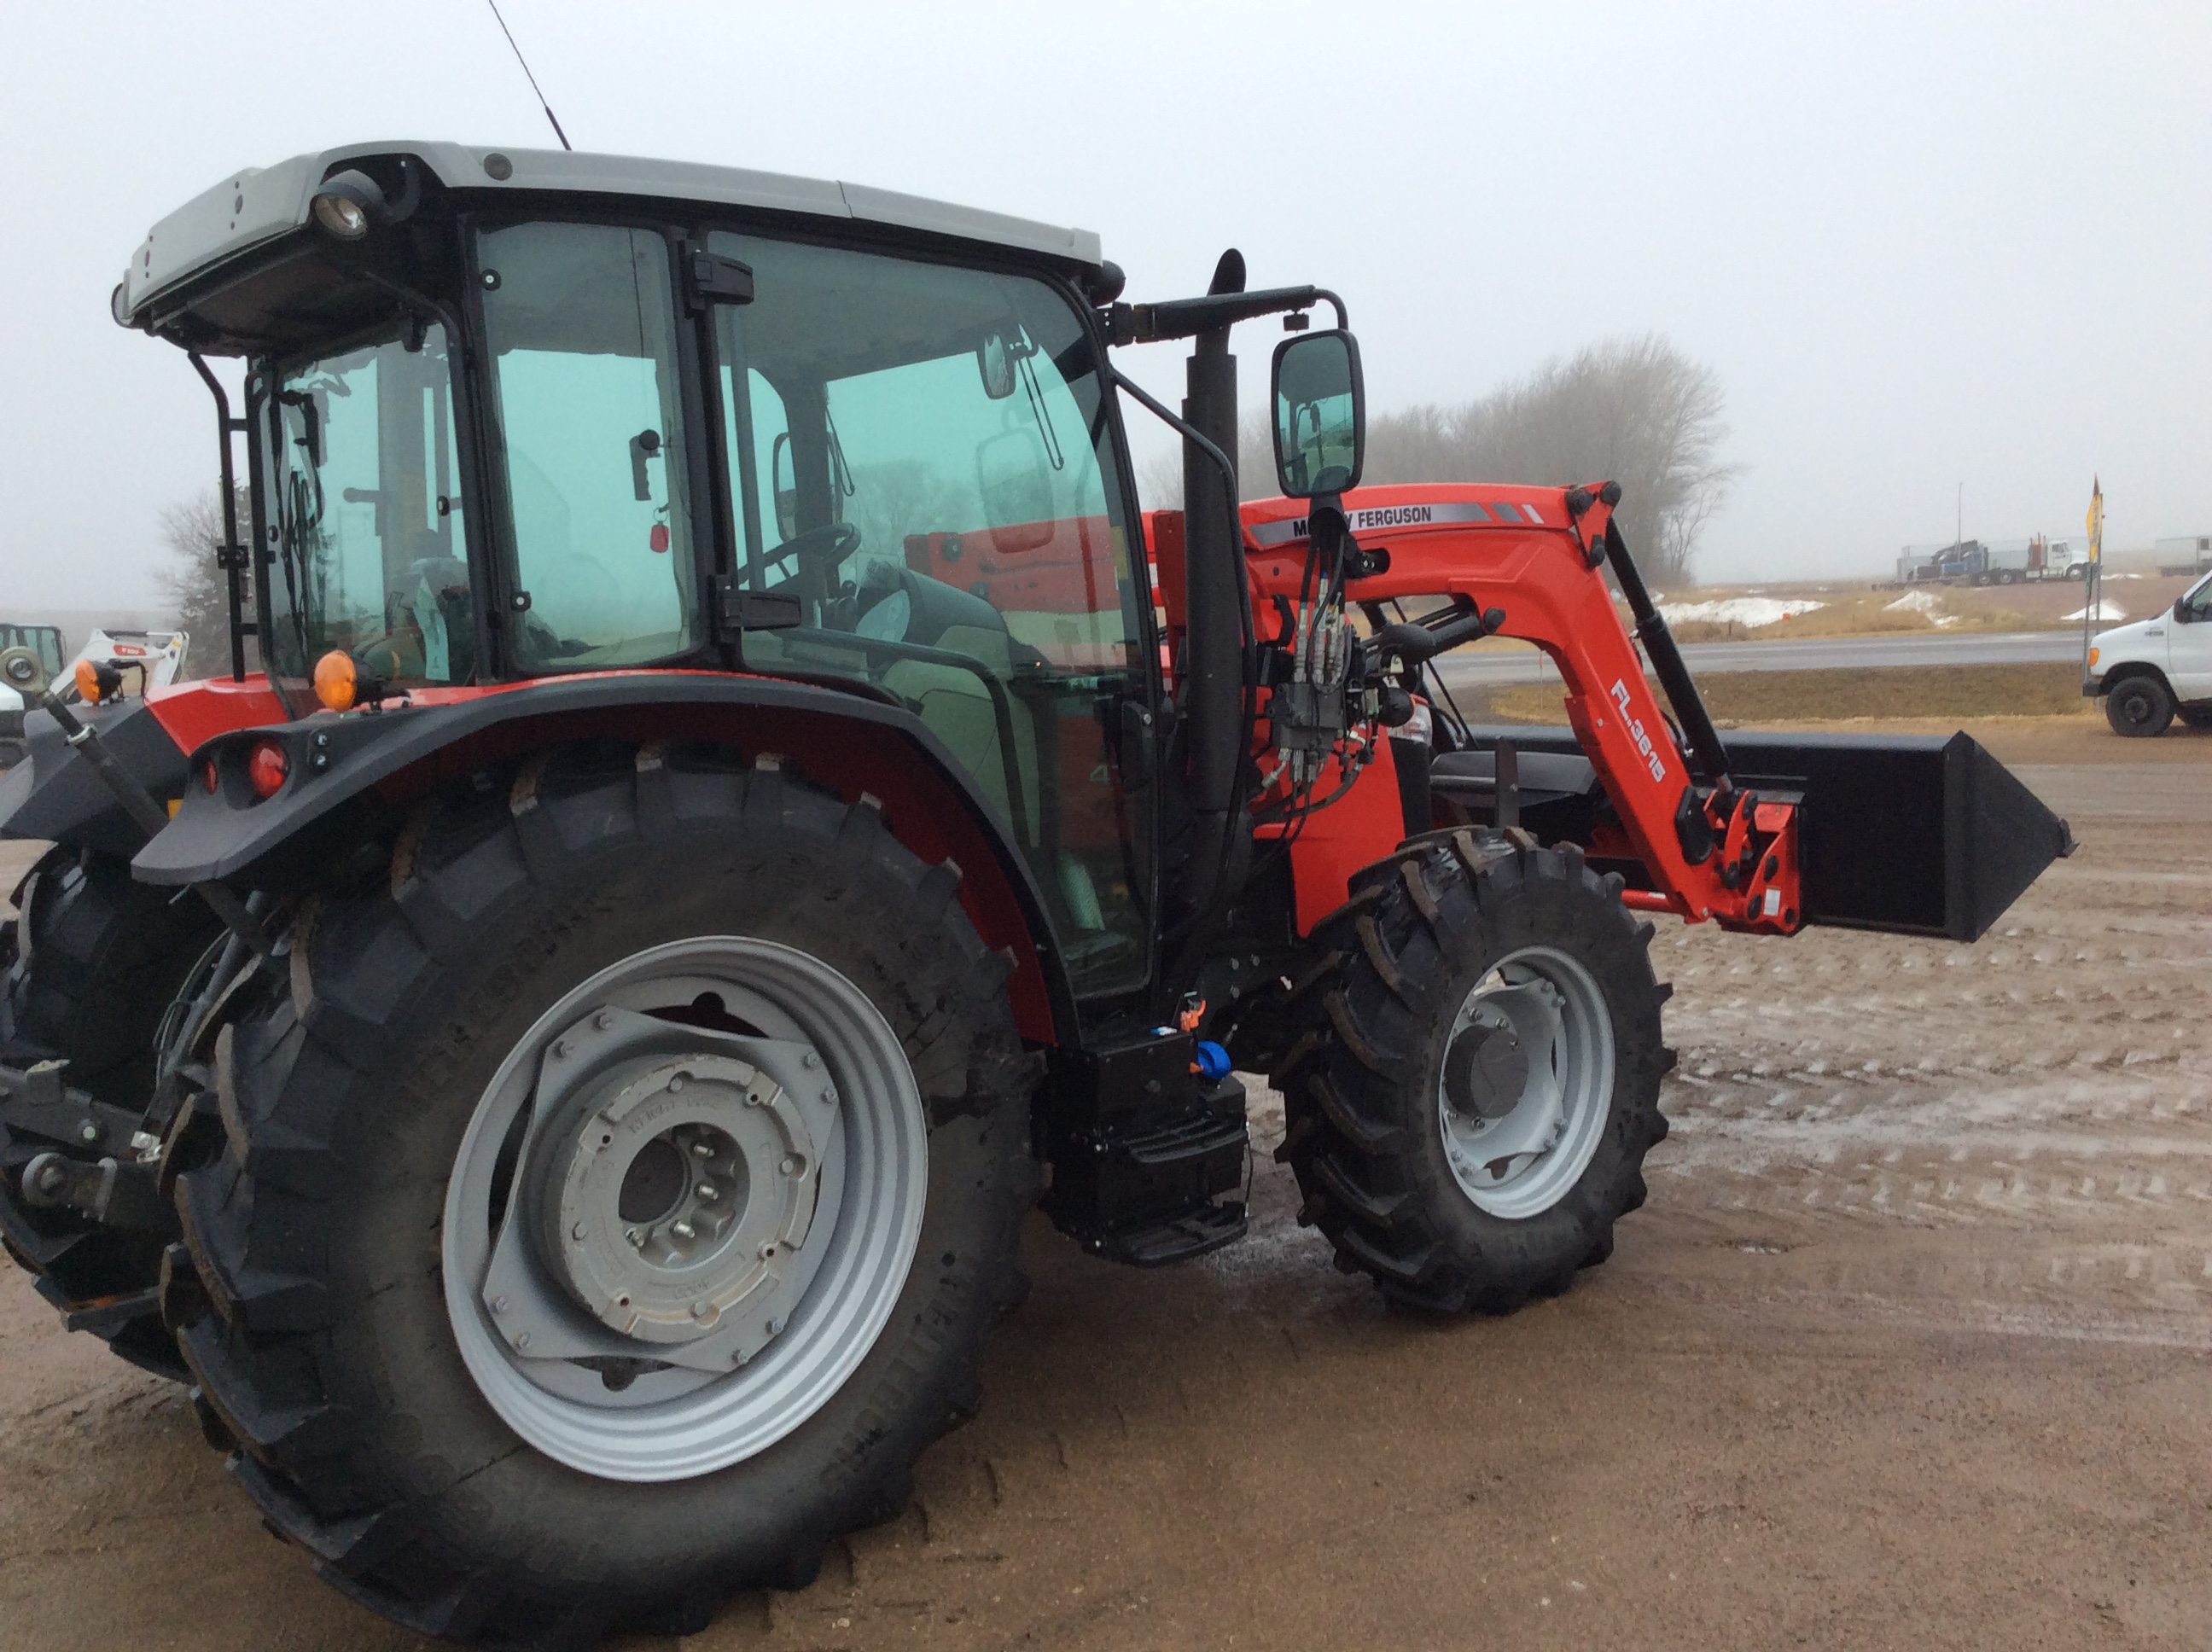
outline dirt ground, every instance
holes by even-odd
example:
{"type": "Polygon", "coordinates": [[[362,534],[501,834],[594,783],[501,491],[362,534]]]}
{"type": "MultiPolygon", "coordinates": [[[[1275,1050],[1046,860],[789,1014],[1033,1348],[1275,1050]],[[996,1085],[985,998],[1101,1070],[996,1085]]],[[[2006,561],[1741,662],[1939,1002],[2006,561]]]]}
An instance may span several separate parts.
{"type": "MultiPolygon", "coordinates": [[[[1621,1224],[1616,1256],[1561,1298],[1505,1319],[1434,1324],[1387,1310],[1294,1221],[1291,1183],[1266,1155],[1280,1133],[1279,1104],[1258,1102],[1252,1236],[1214,1258],[1150,1275],[1090,1261],[1037,1222],[1024,1248],[1036,1289],[988,1346],[984,1415],[925,1459],[917,1502],[894,1523],[838,1545],[821,1580],[799,1594],[737,1597],[689,1648],[1633,1647],[2203,1648],[2212,1635],[2212,736],[2122,742],[2080,720],[2019,720],[1978,730],[2073,823],[2082,845],[1974,947],[1825,931],[1777,944],[1664,926],[1654,955],[1677,987],[1667,1025],[1682,1059],[1664,1096],[1674,1133],[1650,1158],[1650,1204],[1621,1224]]],[[[398,1648],[417,1644],[314,1580],[302,1555],[264,1537],[175,1393],[61,1332],[23,1279],[0,1285],[0,1647],[398,1648]]]]}

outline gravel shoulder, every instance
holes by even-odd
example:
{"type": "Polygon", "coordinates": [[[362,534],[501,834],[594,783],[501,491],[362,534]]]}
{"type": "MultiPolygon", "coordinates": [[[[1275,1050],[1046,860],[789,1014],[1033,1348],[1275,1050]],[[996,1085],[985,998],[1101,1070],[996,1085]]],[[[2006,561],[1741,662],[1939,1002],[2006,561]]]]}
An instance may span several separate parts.
{"type": "MultiPolygon", "coordinates": [[[[2211,1619],[2212,1267],[2212,738],[2138,742],[2029,719],[1978,732],[2070,819],[2082,844],[1974,947],[1825,931],[1780,944],[1662,924],[1653,956],[1676,986],[1668,1029],[1682,1058],[1663,1099],[1674,1133],[1651,1157],[1650,1205],[1621,1224],[1616,1256],[1563,1297],[1504,1320],[1433,1324],[1388,1310],[1296,1222],[1276,1098],[1255,1096],[1255,1232],[1243,1245],[1178,1269],[1143,1275],[1085,1260],[1037,1222],[1025,1245],[1036,1289],[988,1348],[983,1415],[924,1461],[916,1503],[890,1525],[838,1545],[821,1580],[799,1594],[733,1598],[695,1649],[1256,1646],[2201,1647],[2211,1619]]],[[[21,1275],[0,1277],[0,1643],[46,1649],[417,1646],[313,1579],[304,1556],[263,1536],[175,1393],[61,1332],[21,1275]]]]}

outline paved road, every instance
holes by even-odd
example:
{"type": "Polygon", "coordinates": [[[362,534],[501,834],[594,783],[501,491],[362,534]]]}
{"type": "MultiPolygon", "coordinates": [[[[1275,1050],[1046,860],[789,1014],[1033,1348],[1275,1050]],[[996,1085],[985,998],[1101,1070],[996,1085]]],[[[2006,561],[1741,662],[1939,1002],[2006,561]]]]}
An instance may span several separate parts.
{"type": "MultiPolygon", "coordinates": [[[[1998,634],[1934,634],[1691,644],[1682,647],[1683,656],[1694,673],[1973,664],[2002,664],[2077,660],[2081,647],[2078,630],[1998,634]]],[[[1534,648],[1455,653],[1443,662],[1447,682],[1453,686],[1523,682],[1557,677],[1556,670],[1534,648]]]]}

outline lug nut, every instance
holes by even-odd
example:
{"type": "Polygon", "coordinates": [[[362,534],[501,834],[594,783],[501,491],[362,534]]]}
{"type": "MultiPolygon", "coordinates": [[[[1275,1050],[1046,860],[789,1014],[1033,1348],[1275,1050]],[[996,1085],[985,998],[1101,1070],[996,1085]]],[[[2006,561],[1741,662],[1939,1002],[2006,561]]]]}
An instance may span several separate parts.
{"type": "Polygon", "coordinates": [[[572,1239],[580,1242],[586,1237],[586,1226],[583,1222],[578,1222],[572,1226],[571,1234],[572,1239]]]}
{"type": "Polygon", "coordinates": [[[780,1168],[782,1173],[787,1176],[798,1176],[803,1172],[805,1166],[804,1160],[798,1155],[787,1155],[781,1162],[780,1168]]]}
{"type": "Polygon", "coordinates": [[[594,1017],[593,1025],[596,1029],[603,1031],[607,1030],[612,1025],[612,1017],[608,1011],[602,1011],[594,1017]]]}
{"type": "Polygon", "coordinates": [[[679,1091],[684,1087],[689,1077],[687,1073],[678,1072],[671,1077],[665,1087],[671,1094],[679,1091]]]}
{"type": "Polygon", "coordinates": [[[825,1087],[821,1090],[819,1100],[825,1105],[835,1105],[836,1099],[836,1092],[833,1087],[825,1087]]]}
{"type": "Polygon", "coordinates": [[[679,1219],[672,1224],[672,1232],[679,1238],[689,1241],[696,1237],[696,1230],[689,1221],[679,1219]]]}
{"type": "Polygon", "coordinates": [[[556,1040],[551,1048],[551,1055],[556,1059],[563,1059],[568,1054],[568,1047],[565,1040],[556,1040]]]}
{"type": "Polygon", "coordinates": [[[635,1247],[642,1247],[645,1242],[645,1236],[640,1230],[635,1228],[625,1229],[625,1239],[635,1247]]]}
{"type": "Polygon", "coordinates": [[[516,1337],[514,1345],[518,1351],[527,1350],[531,1341],[530,1333],[525,1332],[520,1333],[516,1337]]]}
{"type": "Polygon", "coordinates": [[[720,1196],[719,1191],[715,1184],[709,1181],[700,1184],[696,1190],[696,1196],[701,1201],[710,1204],[717,1201],[720,1196]]]}
{"type": "Polygon", "coordinates": [[[491,1306],[495,1314],[504,1314],[509,1307],[509,1299],[502,1294],[493,1300],[491,1306]]]}
{"type": "Polygon", "coordinates": [[[704,1300],[694,1302],[690,1311],[695,1319],[704,1321],[712,1316],[714,1311],[710,1303],[704,1300]]]}
{"type": "Polygon", "coordinates": [[[815,1051],[809,1049],[802,1056],[802,1066],[810,1070],[818,1066],[820,1063],[820,1058],[815,1051]]]}
{"type": "Polygon", "coordinates": [[[695,1139],[690,1145],[690,1151],[696,1157],[704,1159],[712,1159],[714,1151],[712,1144],[704,1139],[695,1139]]]}

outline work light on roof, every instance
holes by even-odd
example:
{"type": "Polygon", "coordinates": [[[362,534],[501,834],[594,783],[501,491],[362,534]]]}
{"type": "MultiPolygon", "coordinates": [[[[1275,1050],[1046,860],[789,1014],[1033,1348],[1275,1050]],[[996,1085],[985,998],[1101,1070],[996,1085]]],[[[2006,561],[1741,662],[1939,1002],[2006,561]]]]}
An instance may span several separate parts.
{"type": "Polygon", "coordinates": [[[312,200],[312,210],[316,222],[330,234],[342,240],[356,240],[366,235],[372,223],[388,222],[392,215],[380,186],[361,171],[348,169],[325,180],[312,200]]]}

